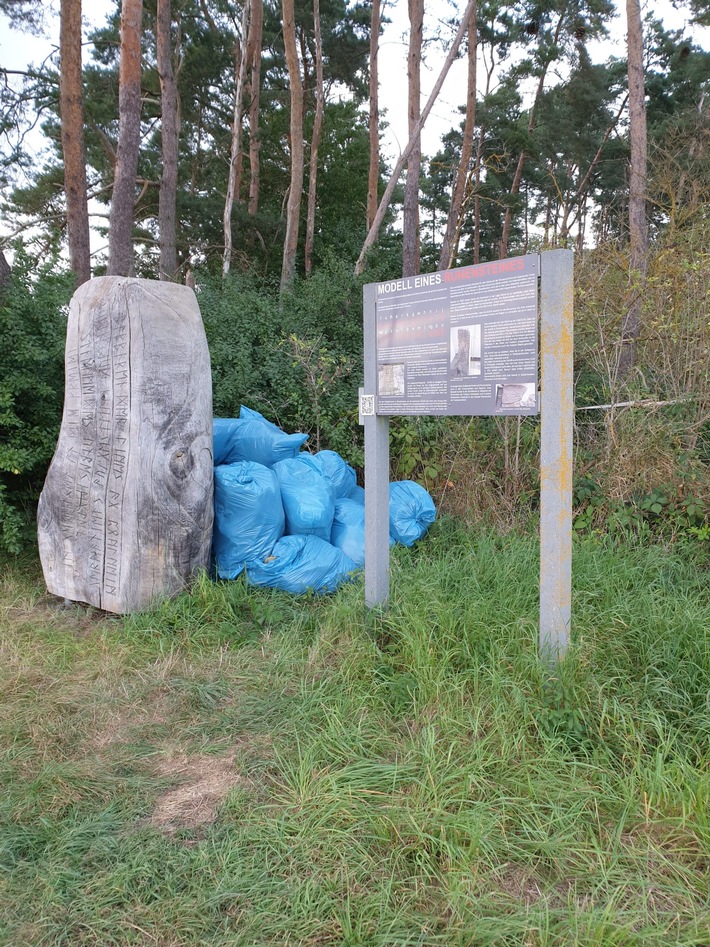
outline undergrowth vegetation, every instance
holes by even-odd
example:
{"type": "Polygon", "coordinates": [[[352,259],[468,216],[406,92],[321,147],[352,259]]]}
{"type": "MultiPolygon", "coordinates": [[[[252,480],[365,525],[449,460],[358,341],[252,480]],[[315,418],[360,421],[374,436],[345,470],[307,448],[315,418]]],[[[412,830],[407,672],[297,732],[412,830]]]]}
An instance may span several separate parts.
{"type": "Polygon", "coordinates": [[[708,769],[710,667],[708,563],[697,551],[579,535],[575,541],[573,619],[575,644],[556,674],[537,658],[537,550],[534,538],[465,528],[446,516],[417,547],[394,555],[391,608],[379,614],[365,614],[359,581],[329,598],[291,598],[281,593],[201,580],[190,592],[144,615],[121,618],[52,602],[29,568],[9,567],[1,580],[0,740],[3,794],[0,800],[0,943],[11,945],[383,945],[706,945],[710,928],[710,780],[708,769]]]}
{"type": "MultiPolygon", "coordinates": [[[[651,538],[661,534],[704,544],[710,536],[710,327],[707,320],[709,256],[708,223],[702,220],[659,239],[651,259],[645,303],[645,332],[640,340],[638,368],[622,385],[615,374],[616,348],[627,288],[626,259],[613,245],[584,252],[576,261],[575,350],[575,527],[584,532],[624,531],[651,538]]],[[[234,273],[226,280],[203,273],[198,280],[198,298],[210,347],[215,415],[233,416],[245,402],[287,429],[309,432],[311,448],[334,448],[361,470],[363,462],[361,430],[357,419],[357,391],[362,379],[362,280],[354,279],[348,262],[333,258],[282,297],[276,287],[249,273],[234,273]]],[[[0,352],[0,548],[16,552],[33,541],[36,502],[58,434],[63,394],[63,348],[70,283],[52,262],[42,266],[18,250],[11,283],[0,300],[0,325],[7,343],[0,352]]],[[[432,492],[439,507],[471,522],[494,524],[498,529],[525,528],[537,511],[539,491],[539,418],[393,418],[391,425],[392,477],[417,479],[432,492]]],[[[386,277],[387,256],[366,275],[367,282],[386,277]]]]}

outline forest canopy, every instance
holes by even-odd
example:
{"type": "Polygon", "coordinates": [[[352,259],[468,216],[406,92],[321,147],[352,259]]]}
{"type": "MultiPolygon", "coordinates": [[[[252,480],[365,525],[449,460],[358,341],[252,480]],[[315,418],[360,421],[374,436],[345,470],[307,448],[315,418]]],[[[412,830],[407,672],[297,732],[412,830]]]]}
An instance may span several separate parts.
{"type": "MultiPolygon", "coordinates": [[[[386,73],[373,85],[382,46],[370,34],[388,29],[388,44],[406,20],[402,7],[334,0],[294,3],[291,34],[281,3],[246,0],[245,6],[220,0],[125,0],[122,13],[141,10],[133,31],[140,50],[136,106],[121,103],[120,63],[131,30],[122,30],[119,2],[104,22],[90,29],[67,95],[79,107],[84,133],[85,181],[93,230],[91,272],[105,272],[112,214],[129,216],[132,272],[149,276],[160,271],[160,238],[175,242],[172,278],[184,278],[187,268],[222,265],[278,278],[290,221],[289,278],[309,271],[332,252],[347,260],[358,255],[373,215],[367,208],[373,168],[381,197],[390,172],[380,140],[398,117],[377,107],[392,77],[386,73]],[[134,109],[136,171],[124,182],[121,127],[134,109]],[[288,200],[294,163],[301,163],[300,201],[288,200]],[[294,93],[301,95],[297,116],[292,106],[294,93]]],[[[457,244],[446,265],[482,261],[543,246],[574,245],[580,248],[627,237],[630,146],[628,74],[625,45],[603,43],[617,12],[611,0],[554,3],[475,3],[457,58],[473,62],[458,107],[435,153],[427,154],[419,146],[405,168],[380,235],[395,253],[401,231],[407,244],[415,213],[418,268],[428,270],[443,266],[441,251],[446,235],[457,244]]],[[[66,245],[70,216],[64,175],[80,175],[62,142],[62,74],[70,72],[75,54],[69,46],[21,76],[4,69],[1,107],[3,220],[6,235],[25,236],[41,255],[66,245]],[[37,160],[38,131],[47,146],[37,160]]],[[[685,31],[667,28],[661,18],[648,13],[642,27],[648,152],[651,162],[666,154],[680,185],[690,188],[703,157],[710,54],[691,38],[691,21],[706,16],[701,4],[692,6],[685,31]]],[[[408,49],[410,131],[424,103],[420,74],[435,76],[461,22],[463,3],[442,18],[422,6],[419,48],[413,31],[399,37],[408,49]]],[[[684,195],[664,193],[669,184],[650,175],[647,216],[653,232],[669,224],[684,195]]],[[[42,27],[31,4],[4,0],[2,10],[15,26],[37,29],[42,27]]],[[[82,13],[80,0],[62,0],[62,18],[82,13]]]]}

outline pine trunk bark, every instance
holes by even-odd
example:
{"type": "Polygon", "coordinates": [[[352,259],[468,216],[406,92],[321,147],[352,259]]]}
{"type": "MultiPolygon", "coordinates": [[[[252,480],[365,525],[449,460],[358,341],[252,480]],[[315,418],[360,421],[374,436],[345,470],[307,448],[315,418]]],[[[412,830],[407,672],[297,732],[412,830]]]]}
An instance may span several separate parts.
{"type": "Polygon", "coordinates": [[[10,280],[12,271],[10,266],[1,248],[0,249],[0,297],[10,280]]]}
{"type": "Polygon", "coordinates": [[[249,152],[250,176],[248,214],[254,216],[258,213],[260,178],[260,150],[259,127],[260,81],[263,25],[263,0],[251,0],[252,7],[247,48],[249,75],[249,152]]]}
{"type": "Polygon", "coordinates": [[[223,217],[224,252],[223,257],[223,275],[226,276],[230,271],[232,252],[232,243],[231,220],[234,201],[238,199],[241,167],[241,140],[243,109],[243,97],[247,63],[246,46],[246,38],[248,34],[251,0],[244,0],[241,28],[241,40],[237,40],[235,56],[237,65],[236,72],[236,83],[227,192],[223,217]]]}
{"type": "Polygon", "coordinates": [[[324,88],[321,31],[320,26],[320,13],[319,0],[313,0],[315,53],[316,91],[316,107],[310,153],[309,182],[307,209],[306,233],[304,253],[304,269],[306,275],[310,275],[312,264],[312,256],[315,225],[317,173],[318,167],[318,151],[324,115],[324,88]]]}
{"type": "Polygon", "coordinates": [[[378,84],[378,59],[381,16],[380,7],[380,0],[372,0],[370,47],[369,106],[369,164],[366,220],[367,230],[371,227],[376,214],[378,193],[380,152],[379,145],[379,107],[378,84]]]}
{"type": "Polygon", "coordinates": [[[171,25],[172,21],[170,0],[157,0],[156,34],[157,46],[157,63],[161,93],[161,128],[162,170],[160,183],[158,220],[159,228],[160,261],[159,274],[161,280],[174,281],[177,273],[176,222],[176,208],[178,167],[179,109],[177,84],[172,63],[171,25]]]}
{"type": "Polygon", "coordinates": [[[282,0],[284,43],[290,83],[290,126],[291,172],[287,206],[286,230],[283,253],[280,287],[282,292],[292,284],[295,278],[301,198],[303,185],[304,164],[303,143],[303,88],[300,71],[296,39],[294,0],[282,0]]]}
{"type": "Polygon", "coordinates": [[[132,232],[137,169],[140,142],[141,96],[141,40],[142,0],[123,0],[120,31],[119,100],[119,133],[109,225],[109,257],[107,271],[108,275],[131,276],[133,257],[132,232]]]}
{"type": "Polygon", "coordinates": [[[626,310],[622,324],[618,376],[623,380],[635,365],[637,358],[637,344],[642,324],[643,295],[646,279],[648,244],[648,228],[646,214],[647,168],[647,137],[643,61],[643,38],[640,5],[639,0],[626,0],[627,22],[628,78],[630,134],[631,147],[629,191],[629,287],[626,310]]]}
{"type": "MultiPolygon", "coordinates": [[[[474,217],[474,232],[473,236],[474,264],[478,264],[480,260],[480,227],[481,207],[480,188],[483,166],[483,160],[486,129],[480,124],[473,173],[474,217]]],[[[492,43],[485,71],[486,78],[483,99],[487,99],[490,93],[493,76],[496,68],[495,48],[492,43]]],[[[484,65],[486,62],[486,54],[484,48],[483,57],[484,65]]]]}
{"type": "Polygon", "coordinates": [[[421,133],[414,133],[421,113],[421,59],[424,5],[423,0],[408,0],[410,28],[408,59],[408,131],[410,138],[414,136],[414,143],[408,159],[403,208],[403,260],[402,275],[406,277],[418,274],[420,266],[419,208],[419,192],[421,153],[421,133]]]}
{"type": "Polygon", "coordinates": [[[468,62],[466,107],[461,156],[455,176],[450,207],[438,265],[439,270],[447,269],[454,265],[458,247],[457,235],[460,231],[462,213],[467,182],[469,177],[469,168],[472,156],[475,125],[476,87],[477,25],[476,18],[477,11],[475,5],[468,26],[468,62]]]}
{"type": "Polygon", "coordinates": [[[432,90],[415,128],[404,150],[400,156],[392,172],[384,193],[379,203],[375,217],[366,237],[355,265],[354,272],[356,276],[362,275],[368,253],[376,241],[381,226],[403,169],[439,94],[453,62],[456,57],[476,0],[469,0],[457,32],[432,90]]]}
{"type": "Polygon", "coordinates": [[[75,275],[77,287],[91,278],[90,257],[90,233],[88,211],[85,151],[83,129],[83,84],[81,54],[81,0],[62,0],[60,10],[60,98],[61,136],[64,165],[64,178],[67,218],[67,230],[71,268],[75,275]]]}
{"type": "Polygon", "coordinates": [[[485,129],[480,126],[474,168],[474,242],[474,264],[478,264],[480,261],[480,207],[481,202],[480,195],[480,187],[482,171],[484,143],[485,143],[485,129]]]}

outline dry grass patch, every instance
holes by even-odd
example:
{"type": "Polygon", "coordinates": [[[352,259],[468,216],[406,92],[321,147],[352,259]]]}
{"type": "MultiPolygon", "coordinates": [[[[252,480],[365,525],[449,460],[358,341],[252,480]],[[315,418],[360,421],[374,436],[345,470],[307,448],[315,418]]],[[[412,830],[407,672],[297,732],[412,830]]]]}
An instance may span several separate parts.
{"type": "Polygon", "coordinates": [[[496,882],[501,893],[512,899],[523,903],[529,907],[545,897],[545,893],[541,884],[530,871],[519,865],[505,864],[499,873],[495,875],[496,882]]]}
{"type": "Polygon", "coordinates": [[[2,609],[5,621],[14,626],[28,625],[67,631],[78,637],[88,636],[99,626],[120,621],[121,617],[81,603],[66,603],[61,599],[47,592],[38,594],[36,589],[26,590],[17,587],[12,589],[12,576],[0,586],[0,594],[5,600],[2,609]],[[5,592],[15,593],[9,603],[5,592]]]}
{"type": "Polygon", "coordinates": [[[164,690],[159,689],[155,692],[129,703],[125,702],[115,706],[108,703],[96,705],[88,742],[92,751],[100,753],[117,745],[129,742],[138,728],[148,726],[163,726],[169,721],[171,709],[169,698],[164,690]]]}
{"type": "Polygon", "coordinates": [[[235,754],[220,757],[204,754],[190,755],[175,753],[161,760],[156,767],[160,775],[178,781],[178,785],[163,792],[158,798],[149,821],[166,834],[171,835],[181,830],[196,830],[214,822],[220,805],[234,786],[246,780],[237,772],[235,754]]]}

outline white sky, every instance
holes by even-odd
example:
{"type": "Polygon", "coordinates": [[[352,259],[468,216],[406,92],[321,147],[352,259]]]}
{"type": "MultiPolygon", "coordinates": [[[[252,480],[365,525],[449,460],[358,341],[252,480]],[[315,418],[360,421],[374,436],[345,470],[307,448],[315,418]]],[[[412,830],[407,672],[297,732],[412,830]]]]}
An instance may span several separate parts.
{"type": "MultiPolygon", "coordinates": [[[[408,36],[407,0],[384,0],[383,14],[392,21],[384,30],[380,47],[380,106],[389,125],[382,142],[383,154],[392,163],[407,141],[407,70],[406,59],[408,36]]],[[[45,0],[44,7],[47,13],[48,37],[37,38],[9,28],[6,18],[0,15],[0,63],[8,69],[25,69],[30,63],[39,64],[58,45],[58,20],[59,0],[45,0]]],[[[423,152],[431,157],[436,151],[442,136],[462,119],[456,109],[465,102],[466,76],[466,59],[459,59],[453,66],[423,132],[423,152]]],[[[440,44],[425,49],[425,61],[422,73],[422,106],[426,101],[436,79],[445,54],[440,44]]],[[[613,54],[624,56],[625,19],[621,2],[617,0],[622,10],[610,25],[612,38],[603,45],[598,45],[595,59],[602,60],[613,54]]],[[[687,12],[676,10],[669,0],[655,0],[654,4],[644,3],[642,10],[652,9],[653,13],[661,18],[667,27],[676,29],[684,26],[688,20],[687,12]]],[[[425,0],[426,7],[437,11],[436,15],[428,13],[425,18],[425,44],[442,15],[449,20],[454,17],[454,2],[425,0]]],[[[104,23],[107,14],[113,7],[111,0],[84,0],[84,15],[95,24],[104,23]]],[[[710,31],[695,29],[695,38],[708,48],[710,31]]],[[[455,6],[460,12],[465,5],[464,0],[455,0],[455,6]]],[[[41,148],[41,135],[33,139],[41,148]]]]}
{"type": "MultiPolygon", "coordinates": [[[[390,127],[384,137],[383,152],[388,159],[396,158],[407,142],[407,47],[409,26],[407,0],[384,0],[386,7],[384,14],[392,21],[383,34],[380,47],[380,93],[381,107],[387,109],[386,117],[390,127]]],[[[423,153],[431,157],[438,149],[442,136],[464,118],[457,111],[460,105],[465,105],[467,66],[464,58],[459,58],[453,65],[423,132],[422,139],[423,153]]],[[[604,61],[612,55],[625,57],[625,12],[622,0],[615,0],[620,10],[609,25],[610,39],[602,43],[590,44],[593,61],[604,61]]],[[[688,23],[689,14],[674,8],[669,0],[654,0],[654,3],[642,2],[642,15],[649,11],[662,20],[667,29],[680,29],[688,23]]],[[[423,106],[437,78],[445,55],[439,46],[426,51],[421,81],[423,106]]],[[[439,1],[425,0],[425,9],[435,9],[438,15],[425,14],[424,36],[431,35],[443,6],[447,20],[453,18],[453,10],[439,1]]],[[[695,27],[693,38],[707,49],[710,45],[710,30],[695,27]]],[[[456,8],[461,12],[465,5],[464,0],[456,0],[456,8]]]]}

